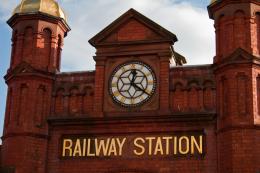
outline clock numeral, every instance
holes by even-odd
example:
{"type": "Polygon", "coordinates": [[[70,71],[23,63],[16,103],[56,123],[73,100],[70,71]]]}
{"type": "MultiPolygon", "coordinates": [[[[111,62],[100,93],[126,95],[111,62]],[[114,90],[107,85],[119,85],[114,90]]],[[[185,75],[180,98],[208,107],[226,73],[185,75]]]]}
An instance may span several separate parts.
{"type": "Polygon", "coordinates": [[[139,97],[140,101],[143,101],[145,99],[143,98],[145,97],[141,96],[139,97]]]}
{"type": "Polygon", "coordinates": [[[124,66],[121,68],[122,72],[125,72],[126,70],[125,66],[124,66]]]}
{"type": "Polygon", "coordinates": [[[144,75],[147,77],[153,75],[149,72],[144,75]]]}
{"type": "Polygon", "coordinates": [[[116,74],[114,76],[115,78],[119,78],[120,76],[116,74]]]}
{"type": "Polygon", "coordinates": [[[152,80],[150,81],[148,81],[148,85],[153,85],[154,83],[154,81],[152,80]]]}
{"type": "Polygon", "coordinates": [[[136,68],[135,65],[136,64],[131,64],[131,67],[129,68],[134,69],[136,68]]]}
{"type": "Polygon", "coordinates": [[[151,93],[151,91],[147,89],[146,88],[145,92],[150,95],[151,93]]]}
{"type": "Polygon", "coordinates": [[[116,91],[113,93],[115,97],[118,97],[120,95],[119,91],[116,91]]]}
{"type": "Polygon", "coordinates": [[[125,97],[121,97],[120,102],[126,103],[125,102],[126,98],[125,97]]]}
{"type": "Polygon", "coordinates": [[[112,82],[111,87],[117,87],[117,83],[113,83],[112,82]]]}

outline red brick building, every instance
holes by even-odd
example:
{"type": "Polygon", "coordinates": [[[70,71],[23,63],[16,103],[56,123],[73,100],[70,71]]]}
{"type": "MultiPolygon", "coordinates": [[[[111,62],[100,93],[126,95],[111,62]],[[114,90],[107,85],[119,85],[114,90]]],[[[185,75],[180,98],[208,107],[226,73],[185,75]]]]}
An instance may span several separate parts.
{"type": "Polygon", "coordinates": [[[173,45],[177,40],[176,36],[133,9],[128,11],[91,39],[89,43],[96,48],[96,67],[95,71],[89,71],[60,73],[61,52],[65,37],[70,30],[64,13],[55,0],[23,0],[14,12],[8,23],[13,30],[11,62],[5,78],[8,88],[6,111],[0,156],[1,172],[30,173],[71,173],[88,172],[99,173],[103,172],[130,173],[254,173],[260,172],[260,0],[222,0],[214,1],[208,6],[209,16],[215,21],[216,37],[216,55],[212,65],[186,66],[169,66],[175,61],[179,65],[184,62],[183,57],[174,51],[173,45]]]}

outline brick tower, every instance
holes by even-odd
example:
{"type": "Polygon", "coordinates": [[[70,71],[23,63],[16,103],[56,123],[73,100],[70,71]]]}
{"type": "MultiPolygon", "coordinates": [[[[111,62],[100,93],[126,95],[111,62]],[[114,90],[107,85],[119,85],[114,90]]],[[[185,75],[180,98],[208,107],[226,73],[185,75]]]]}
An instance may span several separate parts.
{"type": "Polygon", "coordinates": [[[210,17],[215,21],[216,37],[216,55],[214,59],[214,71],[216,79],[218,120],[217,121],[217,133],[218,167],[218,172],[249,173],[254,173],[260,170],[260,141],[259,137],[260,113],[260,25],[260,4],[259,0],[214,0],[208,8],[210,17]]]}
{"type": "Polygon", "coordinates": [[[66,22],[66,17],[56,1],[52,0],[45,1],[41,0],[31,1],[27,0],[23,0],[13,12],[13,16],[7,22],[13,30],[12,41],[12,50],[10,67],[5,78],[8,88],[8,94],[5,119],[4,128],[2,152],[3,161],[2,166],[6,169],[15,168],[15,172],[20,173],[45,173],[48,134],[47,115],[49,114],[51,102],[51,94],[55,73],[60,70],[60,57],[64,38],[70,29],[66,22]]]}

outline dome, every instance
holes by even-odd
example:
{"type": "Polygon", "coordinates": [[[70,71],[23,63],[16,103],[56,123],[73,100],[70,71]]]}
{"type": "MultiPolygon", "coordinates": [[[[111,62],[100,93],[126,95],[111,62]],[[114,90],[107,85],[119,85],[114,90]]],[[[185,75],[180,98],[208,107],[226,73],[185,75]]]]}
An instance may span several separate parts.
{"type": "Polygon", "coordinates": [[[219,0],[211,0],[210,4],[212,4],[216,2],[217,1],[219,0]]]}
{"type": "Polygon", "coordinates": [[[19,13],[19,14],[22,13],[24,14],[29,13],[41,12],[52,16],[61,18],[65,20],[67,23],[67,19],[66,16],[64,12],[59,5],[55,0],[22,0],[20,4],[14,9],[13,14],[13,15],[19,13]]]}

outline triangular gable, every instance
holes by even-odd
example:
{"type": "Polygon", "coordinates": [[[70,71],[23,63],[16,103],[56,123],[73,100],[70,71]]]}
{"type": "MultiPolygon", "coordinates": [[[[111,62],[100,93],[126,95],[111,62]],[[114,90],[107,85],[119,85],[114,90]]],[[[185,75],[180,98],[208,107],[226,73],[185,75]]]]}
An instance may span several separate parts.
{"type": "Polygon", "coordinates": [[[245,50],[241,48],[239,48],[235,50],[230,56],[225,59],[223,59],[223,63],[239,62],[252,62],[254,60],[260,59],[256,57],[251,54],[245,50]]]}
{"type": "Polygon", "coordinates": [[[47,75],[51,74],[51,73],[44,71],[43,71],[36,69],[30,65],[30,64],[26,62],[22,62],[13,69],[12,70],[8,70],[8,73],[4,76],[5,80],[7,80],[13,77],[18,75],[31,73],[40,74],[49,74],[47,75]]]}
{"type": "Polygon", "coordinates": [[[90,38],[89,43],[95,47],[95,46],[99,45],[121,43],[138,42],[142,42],[161,41],[161,42],[165,41],[173,43],[177,41],[177,39],[176,35],[167,30],[151,20],[133,9],[130,9],[95,36],[91,39],[90,38]]]}
{"type": "Polygon", "coordinates": [[[35,72],[35,70],[30,64],[26,62],[23,62],[19,64],[12,70],[13,75],[14,74],[27,73],[30,72],[28,73],[35,72]]]}

